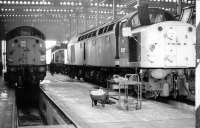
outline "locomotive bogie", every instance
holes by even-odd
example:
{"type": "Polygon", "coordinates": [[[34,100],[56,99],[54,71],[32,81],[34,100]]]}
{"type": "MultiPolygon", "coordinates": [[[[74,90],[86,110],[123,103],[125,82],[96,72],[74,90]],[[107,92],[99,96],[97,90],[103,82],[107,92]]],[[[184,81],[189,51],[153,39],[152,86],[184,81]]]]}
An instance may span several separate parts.
{"type": "Polygon", "coordinates": [[[175,98],[177,98],[177,96],[182,96],[187,97],[193,95],[194,95],[194,87],[195,89],[194,80],[194,69],[146,69],[144,70],[143,71],[144,75],[145,89],[145,94],[147,94],[147,92],[151,92],[152,93],[151,97],[157,98],[159,96],[165,97],[172,96],[175,98]]]}

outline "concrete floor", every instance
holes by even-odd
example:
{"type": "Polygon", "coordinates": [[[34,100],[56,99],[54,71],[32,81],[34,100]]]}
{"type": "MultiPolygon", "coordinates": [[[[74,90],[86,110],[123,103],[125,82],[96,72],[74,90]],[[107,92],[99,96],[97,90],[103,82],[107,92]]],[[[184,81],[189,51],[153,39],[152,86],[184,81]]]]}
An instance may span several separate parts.
{"type": "Polygon", "coordinates": [[[8,89],[5,85],[4,81],[3,80],[1,76],[0,78],[0,128],[11,128],[13,124],[14,126],[13,120],[14,122],[13,118],[13,114],[15,113],[13,113],[15,108],[14,109],[15,103],[14,94],[14,90],[8,89]]]}
{"type": "Polygon", "coordinates": [[[195,128],[195,116],[194,111],[182,109],[178,109],[172,105],[167,104],[154,101],[144,100],[142,106],[142,110],[138,110],[132,109],[130,112],[122,108],[117,104],[110,105],[106,104],[104,109],[101,105],[93,107],[91,105],[91,100],[89,94],[89,90],[95,86],[88,83],[77,81],[73,81],[69,80],[66,76],[61,75],[57,75],[51,76],[48,72],[47,76],[41,85],[44,88],[45,92],[51,99],[55,101],[58,106],[70,117],[71,117],[78,126],[82,128],[195,128]]]}

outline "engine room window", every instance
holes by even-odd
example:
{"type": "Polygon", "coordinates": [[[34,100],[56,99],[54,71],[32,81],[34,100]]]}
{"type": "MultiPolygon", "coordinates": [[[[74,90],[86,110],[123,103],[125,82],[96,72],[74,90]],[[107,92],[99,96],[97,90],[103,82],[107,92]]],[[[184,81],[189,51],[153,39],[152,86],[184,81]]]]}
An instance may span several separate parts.
{"type": "Polygon", "coordinates": [[[96,36],[96,31],[94,31],[92,35],[93,37],[96,36]]]}
{"type": "Polygon", "coordinates": [[[9,55],[13,55],[14,51],[15,50],[11,50],[9,53],[9,55]]]}
{"type": "Polygon", "coordinates": [[[105,28],[101,28],[98,33],[98,35],[99,35],[103,33],[103,29],[105,28]]]}
{"type": "Polygon", "coordinates": [[[107,27],[104,27],[103,33],[106,33],[109,26],[105,26],[107,27]]]}
{"type": "Polygon", "coordinates": [[[92,37],[92,33],[89,33],[89,37],[88,38],[92,37]]]}
{"type": "Polygon", "coordinates": [[[108,31],[112,31],[114,26],[114,24],[110,24],[112,25],[109,25],[108,31]]]}

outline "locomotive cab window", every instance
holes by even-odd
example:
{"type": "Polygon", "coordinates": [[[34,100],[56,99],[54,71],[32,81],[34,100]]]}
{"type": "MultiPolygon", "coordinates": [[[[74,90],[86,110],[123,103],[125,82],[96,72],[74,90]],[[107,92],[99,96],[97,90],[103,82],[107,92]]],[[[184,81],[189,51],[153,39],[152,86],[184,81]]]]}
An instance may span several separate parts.
{"type": "Polygon", "coordinates": [[[108,32],[113,30],[114,24],[110,24],[112,25],[109,25],[108,32]]]}
{"type": "Polygon", "coordinates": [[[140,26],[140,23],[139,18],[137,13],[135,16],[134,15],[131,21],[131,27],[134,28],[140,26]]]}
{"type": "MultiPolygon", "coordinates": [[[[172,21],[176,20],[173,15],[172,16],[169,12],[161,10],[162,9],[153,8],[149,8],[147,15],[149,18],[150,24],[153,24],[165,21],[172,21]]],[[[143,22],[145,23],[144,19],[145,20],[149,19],[147,18],[138,18],[143,16],[138,16],[140,15],[145,15],[142,13],[143,14],[136,13],[131,19],[131,26],[132,28],[140,26],[143,22]]]]}
{"type": "Polygon", "coordinates": [[[153,8],[155,9],[150,9],[149,16],[149,17],[151,24],[153,24],[165,21],[174,21],[175,19],[171,14],[166,11],[161,10],[157,9],[153,8]]]}
{"type": "Polygon", "coordinates": [[[158,23],[164,21],[165,21],[164,17],[162,13],[156,13],[158,14],[154,13],[150,13],[152,14],[149,14],[149,16],[151,24],[158,23]]]}
{"type": "Polygon", "coordinates": [[[31,32],[30,28],[21,28],[20,35],[25,36],[31,36],[31,32]]]}

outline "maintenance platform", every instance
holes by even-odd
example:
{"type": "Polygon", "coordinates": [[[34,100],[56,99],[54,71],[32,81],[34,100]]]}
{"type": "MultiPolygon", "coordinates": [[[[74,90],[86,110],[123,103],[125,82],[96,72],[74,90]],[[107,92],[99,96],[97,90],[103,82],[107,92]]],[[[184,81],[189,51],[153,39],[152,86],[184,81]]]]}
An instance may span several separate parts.
{"type": "Polygon", "coordinates": [[[74,80],[70,80],[65,76],[56,74],[52,76],[48,73],[45,79],[42,84],[43,91],[56,103],[61,110],[68,115],[77,126],[83,128],[143,128],[194,128],[195,120],[194,110],[192,106],[187,109],[181,108],[176,105],[172,105],[155,101],[143,99],[142,104],[142,109],[138,110],[134,109],[128,111],[119,106],[119,105],[116,101],[116,104],[107,104],[103,107],[99,105],[92,107],[89,92],[90,89],[94,88],[94,85],[87,83],[79,81],[74,80]]]}

